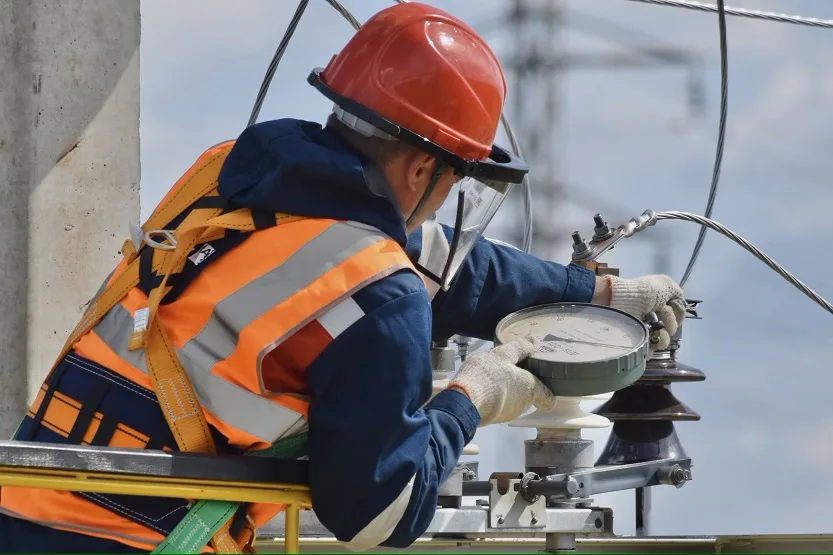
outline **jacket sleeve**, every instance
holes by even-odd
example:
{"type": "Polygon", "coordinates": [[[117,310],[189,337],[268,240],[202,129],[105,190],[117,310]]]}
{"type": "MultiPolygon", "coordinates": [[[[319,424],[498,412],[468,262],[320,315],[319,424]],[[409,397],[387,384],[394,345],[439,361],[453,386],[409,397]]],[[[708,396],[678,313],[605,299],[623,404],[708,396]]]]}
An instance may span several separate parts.
{"type": "Polygon", "coordinates": [[[425,406],[431,394],[430,333],[430,302],[420,278],[411,271],[400,272],[359,291],[352,298],[363,314],[329,343],[306,370],[312,397],[308,413],[310,474],[313,509],[323,525],[355,551],[378,546],[407,547],[426,530],[436,511],[438,486],[447,479],[467,443],[471,441],[480,419],[477,410],[464,394],[454,390],[442,391],[425,406]]]}
{"type": "MultiPolygon", "coordinates": [[[[567,266],[554,262],[546,261],[508,245],[480,238],[458,271],[447,292],[428,289],[433,294],[433,340],[442,340],[458,334],[492,341],[495,327],[502,318],[513,312],[534,305],[558,302],[590,302],[595,288],[595,277],[592,271],[572,263],[567,266]]],[[[409,236],[406,251],[418,267],[439,275],[446,258],[453,233],[453,228],[428,220],[409,236]]]]}

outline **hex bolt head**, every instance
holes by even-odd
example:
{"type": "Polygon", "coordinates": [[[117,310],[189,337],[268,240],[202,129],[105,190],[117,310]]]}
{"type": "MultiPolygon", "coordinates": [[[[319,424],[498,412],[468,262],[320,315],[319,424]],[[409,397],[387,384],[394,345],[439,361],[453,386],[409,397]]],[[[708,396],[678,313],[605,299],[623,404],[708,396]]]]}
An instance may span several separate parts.
{"type": "Polygon", "coordinates": [[[576,479],[572,477],[569,477],[566,483],[566,490],[568,494],[572,496],[578,493],[580,486],[576,479]]]}
{"type": "Polygon", "coordinates": [[[684,469],[678,466],[679,467],[674,468],[671,474],[671,479],[675,486],[676,485],[680,484],[686,481],[686,478],[684,469]]]}
{"type": "Polygon", "coordinates": [[[599,213],[593,216],[595,226],[594,231],[594,240],[603,240],[609,238],[613,233],[609,227],[599,213]]]}
{"type": "Polygon", "coordinates": [[[585,240],[583,239],[578,231],[576,231],[572,234],[573,242],[573,250],[575,254],[581,254],[590,250],[585,240]]]}

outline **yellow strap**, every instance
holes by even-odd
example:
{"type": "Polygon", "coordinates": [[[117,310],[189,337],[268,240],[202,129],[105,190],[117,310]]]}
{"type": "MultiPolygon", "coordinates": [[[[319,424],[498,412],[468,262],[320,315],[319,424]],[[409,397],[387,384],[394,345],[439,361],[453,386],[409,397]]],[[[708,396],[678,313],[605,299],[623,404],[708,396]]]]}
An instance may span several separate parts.
{"type": "Polygon", "coordinates": [[[243,553],[243,551],[231,535],[230,530],[231,518],[213,535],[211,542],[214,548],[217,553],[233,553],[238,554],[243,553]]]}
{"type": "MultiPolygon", "coordinates": [[[[181,271],[187,257],[196,244],[223,236],[227,229],[253,231],[255,227],[249,209],[241,209],[219,216],[220,209],[205,209],[191,211],[174,232],[177,243],[171,251],[157,250],[153,253],[152,267],[156,275],[162,275],[161,284],[150,292],[148,300],[148,318],[144,332],[131,338],[131,347],[135,348],[137,343],[144,346],[148,372],[164,415],[181,451],[190,452],[215,453],[216,449],[207,421],[191,384],[164,329],[156,317],[159,304],[171,288],[166,284],[171,274],[181,271]]],[[[192,167],[189,178],[156,210],[142,227],[145,232],[166,225],[200,198],[215,192],[218,169],[231,147],[229,143],[201,164],[192,167]]],[[[139,262],[133,242],[129,240],[124,243],[123,253],[129,265],[90,304],[81,320],[70,335],[56,362],[62,360],[77,339],[87,332],[139,282],[139,262]]],[[[212,544],[218,553],[242,553],[241,549],[229,534],[230,522],[223,525],[212,538],[212,544]]],[[[301,218],[276,214],[276,224],[301,218]]]]}
{"type": "MultiPolygon", "coordinates": [[[[216,449],[204,414],[191,384],[159,320],[149,318],[147,325],[148,332],[144,338],[147,367],[160,405],[181,451],[215,453],[216,449]]],[[[159,303],[168,291],[167,280],[171,273],[180,270],[189,252],[202,236],[211,235],[218,238],[225,229],[254,230],[250,211],[236,211],[236,215],[215,222],[219,210],[213,209],[192,210],[179,227],[176,237],[178,242],[174,251],[158,251],[154,253],[152,266],[156,274],[163,273],[163,282],[149,294],[149,308],[154,316],[159,303]]],[[[233,143],[229,142],[202,163],[191,168],[189,177],[151,216],[142,227],[144,232],[166,225],[190,206],[199,198],[215,191],[217,173],[233,143]]],[[[119,275],[94,298],[67,340],[54,365],[63,359],[77,339],[86,333],[139,282],[139,262],[133,242],[128,239],[123,248],[123,254],[128,263],[124,271],[119,275]]],[[[218,553],[243,553],[229,533],[230,523],[226,523],[212,538],[212,543],[218,553]]]]}
{"type": "Polygon", "coordinates": [[[167,422],[181,451],[188,452],[215,453],[216,449],[205,417],[192,386],[159,320],[155,320],[150,327],[145,348],[145,355],[149,375],[154,385],[157,397],[167,422]]]}
{"type": "MultiPolygon", "coordinates": [[[[217,184],[216,177],[222,164],[233,145],[233,140],[216,145],[217,151],[204,159],[200,159],[185,173],[188,177],[151,215],[142,227],[143,231],[155,229],[166,225],[190,206],[199,198],[215,193],[217,184]]],[[[123,247],[123,254],[129,266],[118,276],[95,298],[90,302],[82,318],[70,334],[54,364],[53,369],[66,355],[76,341],[98,323],[100,319],[134,287],[138,284],[138,262],[132,241],[128,239],[123,247]]],[[[154,256],[154,271],[159,270],[154,256]]],[[[209,212],[201,209],[192,212],[209,212]]],[[[209,215],[214,215],[217,211],[211,211],[209,215]]]]}
{"type": "MultiPolygon", "coordinates": [[[[161,323],[156,317],[158,306],[164,296],[170,289],[166,284],[172,272],[180,270],[185,259],[206,229],[217,226],[209,223],[217,219],[211,217],[218,211],[210,210],[193,211],[185,219],[175,233],[176,245],[175,251],[162,251],[162,280],[159,286],[152,290],[149,297],[147,332],[145,336],[145,356],[149,373],[164,415],[181,451],[216,453],[216,448],[207,421],[191,384],[161,323]]],[[[226,522],[212,537],[211,543],[217,553],[243,553],[230,534],[230,522],[226,522]]],[[[250,211],[241,211],[227,223],[242,229],[254,229],[250,211]],[[249,223],[244,223],[247,215],[249,223]]]]}
{"type": "MultiPolygon", "coordinates": [[[[198,199],[215,192],[217,181],[212,176],[218,175],[220,168],[233,145],[233,141],[229,141],[216,146],[219,150],[207,158],[198,160],[186,173],[188,179],[161,204],[141,227],[143,232],[160,228],[165,226],[190,206],[198,199]]],[[[137,251],[131,240],[127,238],[122,247],[122,255],[131,263],[135,258],[137,251]]]]}
{"type": "Polygon", "coordinates": [[[229,141],[219,150],[201,163],[197,163],[189,169],[190,178],[157,208],[142,227],[143,231],[155,229],[165,226],[180,214],[198,199],[208,195],[217,186],[216,177],[227,155],[233,146],[233,142],[229,141]]]}
{"type": "MultiPolygon", "coordinates": [[[[176,247],[175,251],[163,251],[165,255],[162,270],[163,278],[159,286],[152,291],[149,297],[147,330],[144,347],[148,370],[166,419],[181,450],[214,453],[216,449],[207,422],[185,371],[156,315],[159,303],[168,291],[167,281],[174,269],[180,268],[185,258],[204,233],[211,233],[213,228],[255,230],[250,211],[244,208],[221,216],[209,217],[207,211],[200,211],[201,215],[191,218],[193,212],[185,219],[175,233],[176,247]]],[[[212,544],[218,553],[243,553],[230,534],[230,522],[226,522],[212,537],[212,544]]],[[[276,214],[276,224],[299,218],[276,214]]]]}
{"type": "Polygon", "coordinates": [[[213,217],[220,213],[220,209],[201,209],[191,211],[179,226],[174,234],[176,245],[173,251],[157,250],[153,252],[153,266],[159,265],[159,269],[155,274],[162,275],[163,279],[159,286],[150,291],[147,305],[148,313],[147,320],[144,328],[134,331],[129,340],[128,349],[136,350],[144,346],[146,339],[147,331],[155,319],[159,304],[163,298],[171,289],[167,284],[170,275],[181,271],[188,256],[198,242],[207,221],[211,221],[213,217]]]}

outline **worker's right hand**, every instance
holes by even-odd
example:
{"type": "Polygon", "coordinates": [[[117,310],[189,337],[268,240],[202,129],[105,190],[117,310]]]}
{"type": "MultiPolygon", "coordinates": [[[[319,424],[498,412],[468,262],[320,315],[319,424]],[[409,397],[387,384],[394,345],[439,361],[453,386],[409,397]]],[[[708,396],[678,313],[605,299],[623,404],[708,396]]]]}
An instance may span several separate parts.
{"type": "Polygon", "coordinates": [[[555,398],[551,391],[530,372],[518,367],[517,363],[537,351],[540,346],[540,341],[531,339],[519,339],[494,348],[489,351],[471,356],[462,365],[448,387],[458,389],[465,393],[476,407],[480,415],[480,427],[495,423],[509,422],[516,419],[533,406],[543,410],[551,410],[555,405],[555,398]]]}
{"type": "Polygon", "coordinates": [[[685,317],[685,309],[686,305],[682,288],[671,278],[665,275],[648,275],[637,278],[626,279],[615,276],[606,276],[610,285],[610,306],[630,314],[642,320],[651,312],[655,312],[665,328],[656,333],[655,341],[650,344],[651,350],[661,350],[667,348],[670,342],[670,338],[674,335],[685,317]]]}

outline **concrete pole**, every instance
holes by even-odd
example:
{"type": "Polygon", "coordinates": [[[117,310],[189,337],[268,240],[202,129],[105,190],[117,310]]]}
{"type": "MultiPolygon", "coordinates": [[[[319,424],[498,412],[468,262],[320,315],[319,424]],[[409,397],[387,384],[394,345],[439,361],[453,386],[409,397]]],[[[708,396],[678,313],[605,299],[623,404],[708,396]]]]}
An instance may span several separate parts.
{"type": "Polygon", "coordinates": [[[128,223],[139,219],[139,54],[140,32],[139,0],[0,0],[0,239],[0,438],[10,438],[84,307],[117,261],[122,240],[128,235],[128,223]]]}

